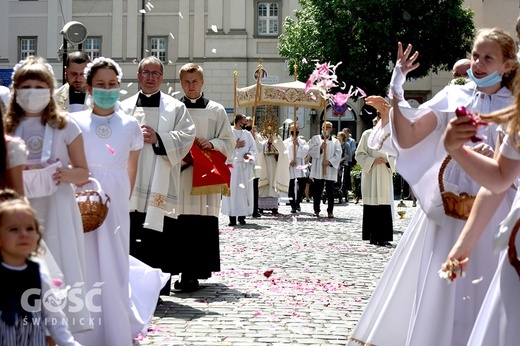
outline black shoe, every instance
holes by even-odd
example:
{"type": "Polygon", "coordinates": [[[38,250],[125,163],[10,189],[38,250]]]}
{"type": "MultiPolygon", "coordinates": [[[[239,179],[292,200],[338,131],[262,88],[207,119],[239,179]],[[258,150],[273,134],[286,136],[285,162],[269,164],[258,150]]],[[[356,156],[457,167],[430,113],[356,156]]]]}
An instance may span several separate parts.
{"type": "Polygon", "coordinates": [[[301,212],[301,207],[299,206],[295,209],[299,212],[301,212]]]}
{"type": "Polygon", "coordinates": [[[174,286],[175,289],[184,292],[188,293],[189,292],[193,292],[199,289],[200,288],[199,283],[197,279],[186,279],[179,281],[175,281],[174,286]]]}
{"type": "Polygon", "coordinates": [[[230,226],[235,226],[238,224],[235,222],[231,222],[227,225],[230,226]]]}
{"type": "Polygon", "coordinates": [[[295,214],[293,213],[297,213],[297,210],[296,209],[292,209],[291,212],[291,213],[295,214]]]}
{"type": "Polygon", "coordinates": [[[262,216],[260,213],[255,213],[251,216],[254,218],[258,218],[262,216]]]}
{"type": "Polygon", "coordinates": [[[241,219],[238,221],[240,225],[245,225],[246,223],[245,219],[241,219]]]}

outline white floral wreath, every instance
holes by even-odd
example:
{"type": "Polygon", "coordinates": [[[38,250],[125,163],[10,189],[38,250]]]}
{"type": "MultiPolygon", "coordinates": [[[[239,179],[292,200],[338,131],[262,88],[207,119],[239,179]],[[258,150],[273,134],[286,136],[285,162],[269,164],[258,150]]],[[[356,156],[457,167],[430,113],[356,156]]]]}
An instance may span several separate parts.
{"type": "Polygon", "coordinates": [[[97,64],[99,63],[106,62],[112,64],[115,68],[117,72],[117,78],[119,83],[121,83],[122,78],[123,74],[122,70],[118,64],[113,60],[109,58],[103,57],[98,57],[91,62],[87,64],[84,70],[84,77],[87,79],[91,72],[92,67],[97,64]]]}
{"type": "MultiPolygon", "coordinates": [[[[20,60],[13,68],[13,72],[11,78],[13,81],[14,79],[14,77],[17,71],[27,63],[27,59],[23,60],[20,60]]],[[[45,62],[44,65],[50,73],[54,79],[55,76],[54,73],[52,66],[49,63],[45,62]]]]}

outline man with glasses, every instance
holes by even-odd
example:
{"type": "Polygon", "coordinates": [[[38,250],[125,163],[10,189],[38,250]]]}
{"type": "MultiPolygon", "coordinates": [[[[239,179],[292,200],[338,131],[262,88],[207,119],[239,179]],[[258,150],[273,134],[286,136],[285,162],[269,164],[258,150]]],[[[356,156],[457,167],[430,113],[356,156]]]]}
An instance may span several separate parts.
{"type": "MultiPolygon", "coordinates": [[[[164,70],[162,62],[153,56],[142,59],[138,66],[137,77],[141,91],[122,102],[121,106],[125,112],[136,117],[141,125],[145,145],[141,151],[135,185],[131,198],[130,254],[149,265],[170,273],[172,272],[170,254],[174,249],[168,241],[170,233],[178,231],[174,213],[178,207],[181,166],[195,139],[195,128],[191,117],[183,103],[160,91],[164,70]]],[[[170,281],[161,291],[161,295],[170,295],[170,281]]]]}

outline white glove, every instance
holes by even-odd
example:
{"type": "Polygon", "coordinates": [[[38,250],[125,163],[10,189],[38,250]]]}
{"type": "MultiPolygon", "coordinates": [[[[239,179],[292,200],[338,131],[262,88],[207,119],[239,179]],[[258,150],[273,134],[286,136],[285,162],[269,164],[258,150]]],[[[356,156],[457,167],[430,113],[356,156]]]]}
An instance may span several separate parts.
{"type": "Polygon", "coordinates": [[[404,93],[403,84],[405,83],[406,79],[406,78],[401,69],[401,63],[397,63],[393,71],[390,83],[390,89],[389,98],[392,99],[395,97],[398,100],[404,100],[404,93]]]}

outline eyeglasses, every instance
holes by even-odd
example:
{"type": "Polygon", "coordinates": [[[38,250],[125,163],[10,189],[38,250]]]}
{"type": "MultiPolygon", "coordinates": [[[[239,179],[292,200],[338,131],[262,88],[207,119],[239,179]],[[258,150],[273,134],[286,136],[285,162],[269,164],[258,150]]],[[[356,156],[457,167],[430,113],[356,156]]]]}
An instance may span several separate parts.
{"type": "Polygon", "coordinates": [[[150,76],[154,77],[152,78],[156,78],[163,75],[162,74],[162,73],[155,71],[151,72],[151,71],[144,70],[139,73],[146,78],[150,76]]]}

